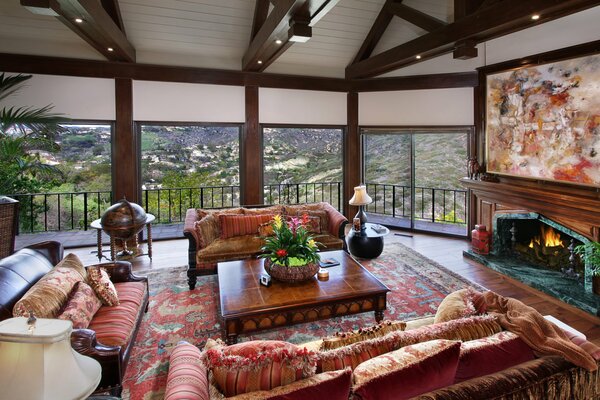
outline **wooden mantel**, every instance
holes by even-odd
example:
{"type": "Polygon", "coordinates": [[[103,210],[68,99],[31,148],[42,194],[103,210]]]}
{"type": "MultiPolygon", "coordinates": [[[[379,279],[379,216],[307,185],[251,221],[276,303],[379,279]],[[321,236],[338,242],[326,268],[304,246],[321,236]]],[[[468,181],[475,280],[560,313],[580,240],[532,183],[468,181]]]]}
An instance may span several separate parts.
{"type": "Polygon", "coordinates": [[[469,190],[470,206],[470,230],[476,224],[483,224],[491,228],[494,214],[498,212],[523,211],[524,210],[538,213],[567,227],[592,240],[600,241],[600,190],[596,188],[588,188],[579,186],[561,185],[540,181],[515,181],[504,177],[498,182],[489,182],[462,178],[461,183],[469,190]]]}

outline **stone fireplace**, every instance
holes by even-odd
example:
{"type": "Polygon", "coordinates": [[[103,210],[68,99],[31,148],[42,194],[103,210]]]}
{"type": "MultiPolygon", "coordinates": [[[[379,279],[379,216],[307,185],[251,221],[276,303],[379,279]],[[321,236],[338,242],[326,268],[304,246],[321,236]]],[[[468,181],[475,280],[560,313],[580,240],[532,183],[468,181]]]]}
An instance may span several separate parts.
{"type": "Polygon", "coordinates": [[[483,182],[464,179],[462,183],[470,189],[471,213],[471,224],[484,224],[491,233],[491,254],[484,256],[468,250],[465,255],[491,268],[592,314],[600,316],[600,297],[592,293],[591,275],[589,269],[572,251],[576,245],[599,239],[600,213],[600,197],[597,190],[584,191],[573,189],[571,193],[557,192],[550,188],[531,184],[527,186],[508,185],[502,182],[483,182]]]}

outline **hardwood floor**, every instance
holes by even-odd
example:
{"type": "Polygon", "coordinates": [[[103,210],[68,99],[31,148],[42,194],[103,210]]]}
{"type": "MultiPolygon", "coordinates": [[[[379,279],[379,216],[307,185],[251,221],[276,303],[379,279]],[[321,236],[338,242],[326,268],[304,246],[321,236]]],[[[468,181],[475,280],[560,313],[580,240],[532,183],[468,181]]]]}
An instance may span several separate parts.
{"type": "MultiPolygon", "coordinates": [[[[494,271],[473,261],[463,258],[462,253],[470,245],[466,239],[451,238],[419,233],[407,233],[403,231],[392,230],[385,240],[389,242],[396,241],[408,246],[466,278],[502,295],[516,298],[533,307],[544,315],[552,315],[585,334],[590,341],[600,346],[600,319],[571,306],[528,286],[494,271]]],[[[182,239],[158,241],[153,242],[153,260],[151,261],[145,256],[135,258],[132,262],[135,271],[141,274],[147,270],[177,266],[186,265],[188,244],[187,239],[182,239]]],[[[78,255],[86,265],[93,264],[98,262],[95,252],[96,247],[86,247],[67,250],[78,255]]]]}

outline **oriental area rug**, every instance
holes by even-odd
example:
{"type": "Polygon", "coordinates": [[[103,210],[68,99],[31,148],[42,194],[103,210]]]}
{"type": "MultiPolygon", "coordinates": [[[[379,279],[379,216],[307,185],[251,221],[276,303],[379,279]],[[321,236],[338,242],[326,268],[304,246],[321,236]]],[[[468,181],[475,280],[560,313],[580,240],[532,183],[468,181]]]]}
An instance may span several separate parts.
{"type": "MultiPolygon", "coordinates": [[[[124,380],[123,399],[138,400],[157,400],[163,398],[166,382],[169,355],[178,342],[187,341],[202,348],[208,338],[220,338],[222,328],[219,319],[219,298],[217,276],[199,276],[196,288],[190,292],[187,282],[186,267],[175,267],[139,274],[148,276],[150,287],[150,304],[139,331],[131,355],[124,380]]],[[[465,279],[400,243],[388,243],[381,256],[373,260],[358,261],[389,288],[385,319],[396,320],[407,320],[435,314],[438,306],[448,293],[471,286],[482,290],[480,286],[465,279]]],[[[279,340],[301,343],[314,340],[340,332],[373,325],[375,321],[373,312],[359,314],[291,326],[239,337],[239,341],[258,339],[279,340]]]]}

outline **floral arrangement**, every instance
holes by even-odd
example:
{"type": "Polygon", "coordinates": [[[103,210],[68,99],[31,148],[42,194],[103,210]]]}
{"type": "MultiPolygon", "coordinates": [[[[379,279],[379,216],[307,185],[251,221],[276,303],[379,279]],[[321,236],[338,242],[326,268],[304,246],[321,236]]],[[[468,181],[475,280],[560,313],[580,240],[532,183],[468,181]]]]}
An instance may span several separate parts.
{"type": "Polygon", "coordinates": [[[275,215],[271,223],[273,230],[273,235],[265,238],[265,244],[261,249],[264,253],[260,257],[265,258],[269,258],[271,261],[284,266],[301,266],[310,263],[317,263],[321,259],[317,253],[318,249],[317,243],[309,233],[305,226],[309,223],[309,216],[305,214],[301,218],[293,217],[285,223],[281,215],[275,215]]]}

